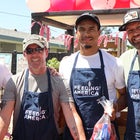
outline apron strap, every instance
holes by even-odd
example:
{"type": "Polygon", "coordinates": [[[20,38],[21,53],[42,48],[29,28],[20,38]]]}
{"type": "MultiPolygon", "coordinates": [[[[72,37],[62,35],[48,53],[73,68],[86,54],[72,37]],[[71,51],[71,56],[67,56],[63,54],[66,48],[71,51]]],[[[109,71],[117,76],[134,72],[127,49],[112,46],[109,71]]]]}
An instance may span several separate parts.
{"type": "Polygon", "coordinates": [[[101,80],[102,90],[102,96],[104,96],[104,92],[108,92],[106,94],[106,98],[109,99],[108,90],[107,83],[105,74],[105,72],[104,67],[105,69],[104,64],[102,53],[100,49],[99,48],[99,53],[101,64],[101,76],[104,77],[105,77],[105,78],[103,78],[102,82],[101,80]],[[106,88],[107,90],[108,91],[105,90],[106,88]]]}
{"type": "Polygon", "coordinates": [[[136,59],[137,55],[138,57],[138,52],[137,52],[134,57],[131,64],[130,71],[130,73],[133,69],[134,63],[136,59]]]}

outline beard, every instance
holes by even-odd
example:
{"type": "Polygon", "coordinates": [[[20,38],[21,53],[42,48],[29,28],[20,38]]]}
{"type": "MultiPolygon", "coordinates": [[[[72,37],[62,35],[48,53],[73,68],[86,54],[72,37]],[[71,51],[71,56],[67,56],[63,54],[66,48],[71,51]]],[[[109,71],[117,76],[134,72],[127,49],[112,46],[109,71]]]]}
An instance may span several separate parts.
{"type": "Polygon", "coordinates": [[[137,35],[136,35],[130,38],[131,39],[128,38],[129,43],[137,49],[140,49],[140,34],[139,34],[137,35]]]}
{"type": "Polygon", "coordinates": [[[136,49],[140,49],[140,42],[134,43],[136,42],[129,41],[131,45],[135,47],[136,49]]]}
{"type": "Polygon", "coordinates": [[[92,47],[91,45],[84,45],[83,47],[86,49],[88,49],[92,47]]]}

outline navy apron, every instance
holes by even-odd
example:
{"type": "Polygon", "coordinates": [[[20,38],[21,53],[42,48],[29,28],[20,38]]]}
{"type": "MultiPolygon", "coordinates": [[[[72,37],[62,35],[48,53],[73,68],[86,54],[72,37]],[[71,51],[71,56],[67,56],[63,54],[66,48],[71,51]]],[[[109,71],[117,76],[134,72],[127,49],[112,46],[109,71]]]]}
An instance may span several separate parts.
{"type": "Polygon", "coordinates": [[[19,115],[16,126],[13,132],[13,140],[59,140],[59,138],[55,123],[54,116],[53,103],[51,91],[51,84],[49,71],[47,69],[48,81],[48,92],[41,93],[37,93],[29,91],[28,90],[28,80],[29,70],[26,71],[25,82],[24,91],[22,100],[21,107],[19,115]]]}
{"type": "MultiPolygon", "coordinates": [[[[100,119],[104,112],[103,108],[99,103],[98,105],[97,99],[98,99],[104,95],[107,99],[109,99],[108,95],[108,91],[106,79],[104,69],[104,64],[101,51],[99,49],[99,53],[101,64],[101,68],[75,68],[76,66],[77,61],[79,53],[77,55],[75,59],[74,65],[72,70],[70,82],[72,94],[74,99],[77,111],[80,116],[82,120],[86,136],[86,140],[88,140],[91,138],[93,131],[94,126],[96,122],[100,119]]],[[[67,140],[72,140],[69,135],[69,131],[68,128],[66,128],[64,134],[64,139],[67,140]]]]}
{"type": "Polygon", "coordinates": [[[140,70],[136,71],[133,70],[133,67],[136,59],[138,55],[138,54],[137,52],[133,59],[130,69],[127,83],[128,87],[127,85],[128,95],[128,109],[126,130],[125,136],[125,140],[140,140],[140,70]]]}

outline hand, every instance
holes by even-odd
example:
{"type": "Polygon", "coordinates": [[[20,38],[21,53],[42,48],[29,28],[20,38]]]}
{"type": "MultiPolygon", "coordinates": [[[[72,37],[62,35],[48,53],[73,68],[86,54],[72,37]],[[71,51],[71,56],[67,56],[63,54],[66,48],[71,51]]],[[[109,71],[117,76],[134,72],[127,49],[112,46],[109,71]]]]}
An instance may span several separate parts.
{"type": "Polygon", "coordinates": [[[114,121],[116,117],[116,112],[114,108],[113,107],[112,112],[110,118],[111,121],[114,121]]]}
{"type": "Polygon", "coordinates": [[[58,73],[56,69],[52,67],[48,67],[50,71],[50,73],[54,76],[60,76],[59,71],[58,73]]]}
{"type": "Polygon", "coordinates": [[[115,108],[114,108],[111,106],[106,106],[104,112],[105,114],[109,114],[110,118],[111,121],[115,120],[116,116],[116,112],[115,108]]]}

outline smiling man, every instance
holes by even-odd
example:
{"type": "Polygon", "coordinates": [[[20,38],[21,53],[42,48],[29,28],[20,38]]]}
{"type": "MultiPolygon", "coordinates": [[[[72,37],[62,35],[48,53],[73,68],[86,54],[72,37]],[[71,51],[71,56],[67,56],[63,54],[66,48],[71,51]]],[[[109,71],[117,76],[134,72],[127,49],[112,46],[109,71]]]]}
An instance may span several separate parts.
{"type": "Polygon", "coordinates": [[[85,140],[85,137],[83,129],[82,122],[76,111],[68,84],[66,84],[60,76],[56,75],[55,76],[50,74],[50,69],[46,65],[46,59],[48,55],[48,45],[44,37],[37,35],[33,34],[24,39],[23,44],[23,54],[26,59],[28,63],[28,68],[22,72],[15,75],[9,80],[6,86],[4,94],[2,101],[2,109],[0,112],[0,140],[2,140],[7,131],[11,117],[13,111],[14,112],[13,117],[13,132],[12,134],[13,140],[60,140],[61,129],[63,129],[59,127],[58,121],[60,116],[59,112],[61,106],[65,117],[66,122],[71,132],[73,139],[78,140],[85,140]]]}
{"type": "MultiPolygon", "coordinates": [[[[123,108],[120,103],[120,100],[125,94],[125,86],[122,67],[119,62],[118,59],[111,55],[105,51],[99,48],[98,44],[98,40],[101,31],[100,28],[101,27],[99,19],[96,15],[89,13],[84,13],[78,17],[75,23],[76,32],[76,36],[79,42],[78,42],[80,50],[68,57],[67,57],[61,61],[59,70],[62,75],[67,81],[70,85],[72,93],[75,103],[77,111],[82,119],[86,136],[86,140],[89,140],[92,134],[94,126],[103,114],[104,112],[102,106],[98,104],[97,98],[98,99],[103,96],[117,104],[118,104],[120,110],[123,108]],[[117,99],[117,90],[120,95],[120,99],[117,99]]],[[[65,135],[67,140],[72,139],[69,135],[68,129],[66,127],[65,135]]],[[[112,112],[112,116],[116,117],[115,116],[112,112]]],[[[119,134],[118,137],[119,139],[119,134]]]]}
{"type": "Polygon", "coordinates": [[[127,51],[121,55],[120,59],[122,60],[124,68],[125,76],[125,81],[127,85],[128,97],[128,110],[127,121],[125,137],[124,139],[127,140],[140,140],[140,9],[134,10],[132,10],[128,11],[124,17],[124,24],[120,26],[119,31],[126,31],[128,36],[128,40],[130,43],[134,48],[127,51]]]}

